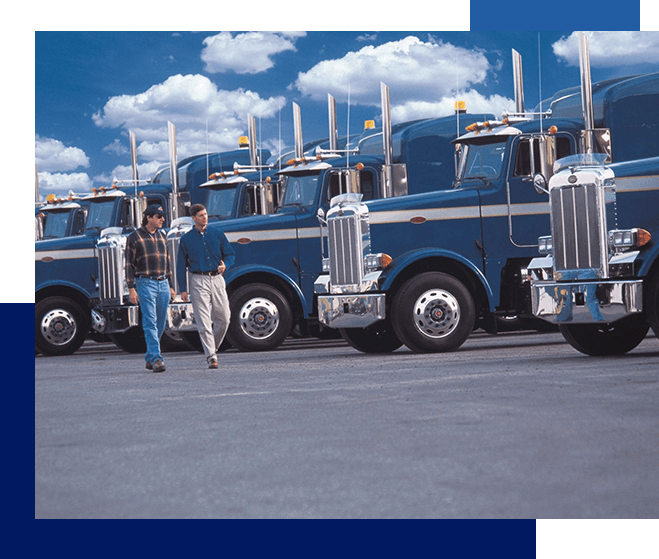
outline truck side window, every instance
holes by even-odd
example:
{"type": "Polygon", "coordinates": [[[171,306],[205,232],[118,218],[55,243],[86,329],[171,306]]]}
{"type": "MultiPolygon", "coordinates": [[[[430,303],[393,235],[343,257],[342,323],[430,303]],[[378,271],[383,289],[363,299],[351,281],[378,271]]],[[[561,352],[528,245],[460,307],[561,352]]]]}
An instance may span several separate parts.
{"type": "MultiPolygon", "coordinates": [[[[518,144],[514,170],[514,176],[522,176],[526,177],[532,175],[530,151],[530,141],[526,139],[520,141],[518,144]]],[[[537,162],[540,156],[538,143],[534,141],[534,157],[537,162]]]]}
{"type": "Polygon", "coordinates": [[[362,171],[360,174],[361,191],[363,195],[363,200],[370,200],[374,198],[374,183],[373,174],[369,171],[362,171]]]}

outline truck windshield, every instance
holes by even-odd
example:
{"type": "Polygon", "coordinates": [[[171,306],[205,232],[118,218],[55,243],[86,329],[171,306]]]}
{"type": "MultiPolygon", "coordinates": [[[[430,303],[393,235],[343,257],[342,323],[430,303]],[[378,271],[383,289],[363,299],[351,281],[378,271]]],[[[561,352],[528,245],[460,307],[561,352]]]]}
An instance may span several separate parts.
{"type": "Polygon", "coordinates": [[[311,206],[314,202],[319,179],[319,172],[312,172],[314,173],[299,175],[299,174],[287,176],[285,190],[285,194],[282,206],[311,206]]]}
{"type": "Polygon", "coordinates": [[[90,205],[85,230],[94,229],[101,230],[112,225],[113,212],[116,201],[117,200],[113,198],[111,199],[90,203],[90,205]]]}
{"type": "Polygon", "coordinates": [[[72,213],[71,209],[66,211],[50,211],[46,213],[45,224],[43,238],[46,239],[60,238],[66,236],[67,232],[67,226],[72,213]]]}
{"type": "Polygon", "coordinates": [[[488,179],[493,179],[499,177],[506,148],[506,139],[502,141],[484,143],[475,143],[467,144],[460,167],[462,172],[460,178],[461,180],[473,178],[488,179]]]}
{"type": "Polygon", "coordinates": [[[218,189],[210,189],[208,192],[207,205],[207,211],[209,218],[220,219],[224,219],[232,217],[236,190],[235,186],[230,188],[218,189]]]}

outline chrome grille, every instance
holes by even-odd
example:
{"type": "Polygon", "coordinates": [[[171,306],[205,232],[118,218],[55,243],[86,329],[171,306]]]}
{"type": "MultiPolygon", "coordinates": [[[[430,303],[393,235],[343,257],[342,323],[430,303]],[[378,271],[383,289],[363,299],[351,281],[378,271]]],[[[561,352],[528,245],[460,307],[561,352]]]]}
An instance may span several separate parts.
{"type": "Polygon", "coordinates": [[[167,241],[167,248],[168,254],[170,258],[170,263],[172,275],[172,283],[176,288],[177,293],[181,292],[180,291],[180,287],[178,283],[177,273],[177,269],[178,251],[180,243],[180,236],[168,236],[167,241]]]}
{"type": "Polygon", "coordinates": [[[361,228],[359,216],[355,215],[331,217],[328,221],[328,242],[330,265],[330,280],[332,285],[355,285],[361,282],[363,275],[363,252],[361,228]]]}
{"type": "Polygon", "coordinates": [[[97,247],[98,255],[99,279],[99,291],[100,303],[103,305],[122,305],[125,286],[125,256],[122,244],[119,238],[114,238],[107,238],[100,240],[97,247]]]}
{"type": "Polygon", "coordinates": [[[604,203],[604,191],[593,183],[584,185],[568,185],[551,188],[550,206],[553,235],[555,267],[557,271],[567,271],[578,270],[576,277],[601,277],[604,273],[607,252],[606,237],[601,228],[606,226],[603,209],[604,203]]]}

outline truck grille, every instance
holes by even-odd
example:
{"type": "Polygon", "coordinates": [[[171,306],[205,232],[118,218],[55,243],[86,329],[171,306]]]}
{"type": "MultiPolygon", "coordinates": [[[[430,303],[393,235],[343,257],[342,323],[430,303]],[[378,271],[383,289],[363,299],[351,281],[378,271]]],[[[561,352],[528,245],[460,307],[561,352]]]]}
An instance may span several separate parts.
{"type": "Polygon", "coordinates": [[[177,269],[178,251],[180,243],[180,236],[168,236],[167,241],[167,248],[170,259],[170,263],[172,274],[172,283],[175,287],[177,293],[180,292],[180,287],[178,281],[177,273],[177,269]]]}
{"type": "Polygon", "coordinates": [[[330,265],[330,280],[332,285],[352,285],[361,283],[363,275],[363,252],[361,227],[358,215],[348,215],[328,219],[328,241],[330,265]]]}
{"type": "Polygon", "coordinates": [[[99,291],[100,303],[103,305],[121,305],[123,301],[125,280],[125,266],[124,262],[125,256],[121,244],[118,239],[111,238],[100,241],[97,247],[98,253],[99,279],[99,291]]]}
{"type": "Polygon", "coordinates": [[[606,225],[604,214],[604,190],[593,184],[585,185],[569,185],[551,188],[550,209],[553,228],[553,236],[555,267],[557,271],[580,270],[579,274],[592,277],[593,273],[598,277],[603,276],[607,252],[606,237],[602,232],[601,224],[606,225]]]}

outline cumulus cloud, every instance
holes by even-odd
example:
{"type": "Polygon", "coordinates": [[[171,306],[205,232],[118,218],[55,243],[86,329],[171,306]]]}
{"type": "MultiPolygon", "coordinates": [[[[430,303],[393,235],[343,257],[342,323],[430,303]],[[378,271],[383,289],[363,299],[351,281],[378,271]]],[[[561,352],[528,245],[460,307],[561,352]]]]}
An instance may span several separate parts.
{"type": "Polygon", "coordinates": [[[300,73],[294,85],[302,93],[318,100],[325,99],[328,92],[342,100],[347,99],[349,90],[352,103],[372,105],[380,105],[379,81],[384,81],[391,89],[391,105],[401,105],[419,101],[436,102],[461,90],[465,90],[476,84],[484,84],[491,67],[485,54],[479,50],[470,50],[430,38],[425,42],[412,35],[399,41],[386,43],[379,46],[367,46],[355,52],[350,52],[340,59],[322,61],[306,72],[300,73]]]}
{"type": "Polygon", "coordinates": [[[299,36],[304,36],[304,33],[281,32],[251,32],[235,34],[226,31],[207,38],[203,41],[205,46],[200,57],[206,63],[205,70],[211,73],[217,73],[233,71],[239,74],[254,74],[266,71],[274,66],[273,56],[282,52],[296,50],[295,41],[299,36]]]}
{"type": "Polygon", "coordinates": [[[92,180],[86,173],[57,173],[43,172],[39,171],[38,174],[40,196],[44,199],[49,194],[54,194],[59,197],[68,195],[69,191],[77,193],[91,192],[92,180]]]}
{"type": "Polygon", "coordinates": [[[512,99],[498,95],[486,96],[472,90],[459,93],[455,96],[445,97],[436,102],[418,101],[409,101],[401,105],[396,106],[391,109],[392,122],[401,122],[423,118],[442,117],[454,114],[455,103],[456,99],[465,100],[468,113],[473,114],[492,113],[496,118],[500,118],[503,112],[515,110],[515,103],[512,99]]]}
{"type": "Polygon", "coordinates": [[[134,95],[121,95],[110,98],[103,108],[92,116],[94,122],[98,127],[119,128],[133,131],[138,139],[138,155],[147,161],[168,160],[167,120],[176,124],[178,158],[206,151],[207,147],[211,150],[223,151],[237,148],[238,137],[246,132],[247,113],[263,118],[273,117],[285,103],[285,97],[261,98],[257,93],[240,88],[232,91],[221,90],[207,77],[200,75],[184,75],[179,74],[151,87],[147,91],[134,95]]]}
{"type": "Polygon", "coordinates": [[[109,145],[102,148],[103,151],[113,153],[117,155],[125,155],[129,153],[129,150],[119,139],[115,139],[112,144],[109,145]]]}
{"type": "Polygon", "coordinates": [[[56,172],[59,171],[70,171],[80,167],[89,167],[90,163],[84,151],[76,147],[67,147],[61,141],[49,138],[43,138],[35,134],[35,155],[37,167],[40,171],[56,172]]]}
{"type": "MultiPolygon", "coordinates": [[[[110,172],[97,175],[93,177],[95,183],[102,185],[109,186],[116,180],[130,179],[132,176],[132,169],[130,165],[118,165],[110,172]]],[[[158,168],[163,164],[169,164],[169,161],[159,161],[155,160],[146,163],[138,164],[138,173],[140,180],[148,179],[153,176],[158,168]]]]}
{"type": "MultiPolygon", "coordinates": [[[[659,60],[659,32],[641,31],[598,31],[596,32],[585,32],[589,39],[589,50],[591,66],[596,67],[613,67],[621,65],[650,64],[656,65],[659,60]]],[[[568,65],[579,66],[578,36],[576,32],[567,37],[564,37],[552,45],[554,53],[558,58],[564,60],[568,65]]]]}

